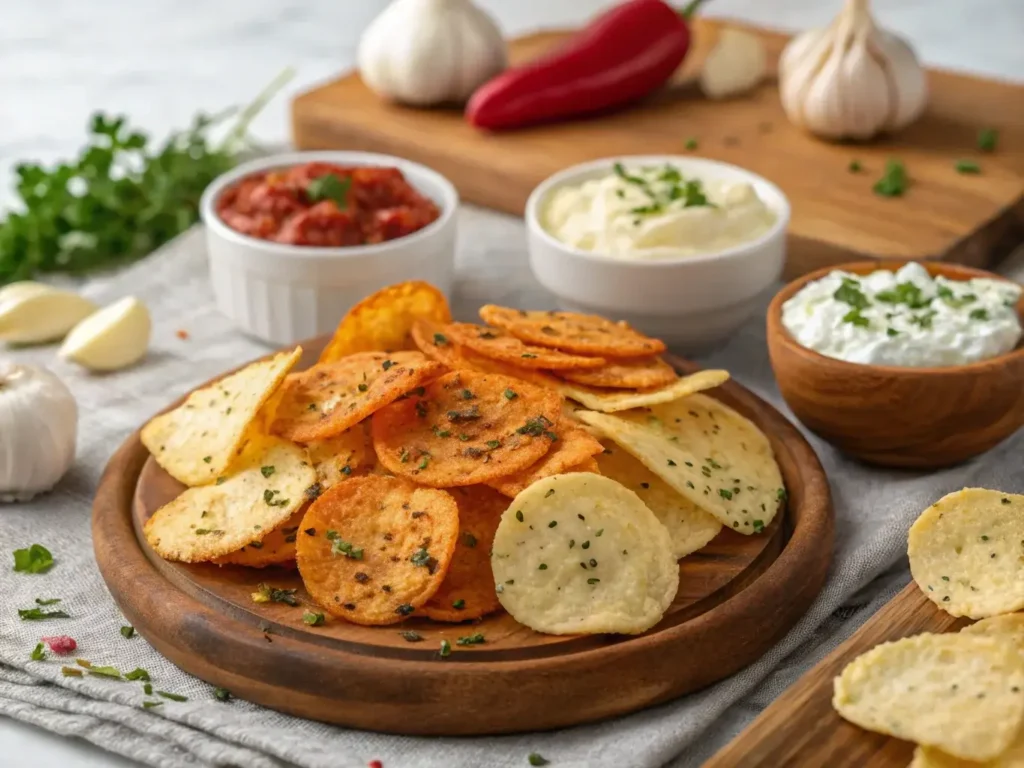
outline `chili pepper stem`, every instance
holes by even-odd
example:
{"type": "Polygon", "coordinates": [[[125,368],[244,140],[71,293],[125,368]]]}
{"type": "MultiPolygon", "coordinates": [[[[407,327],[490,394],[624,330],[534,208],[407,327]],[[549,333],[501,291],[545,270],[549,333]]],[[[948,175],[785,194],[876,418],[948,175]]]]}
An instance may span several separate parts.
{"type": "Polygon", "coordinates": [[[690,19],[698,9],[706,0],[691,0],[684,8],[679,11],[679,15],[685,19],[690,19]]]}

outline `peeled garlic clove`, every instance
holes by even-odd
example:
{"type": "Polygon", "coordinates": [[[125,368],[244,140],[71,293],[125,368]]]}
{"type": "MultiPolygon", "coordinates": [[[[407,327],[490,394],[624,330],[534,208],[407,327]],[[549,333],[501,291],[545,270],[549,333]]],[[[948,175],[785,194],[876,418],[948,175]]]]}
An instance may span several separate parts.
{"type": "Polygon", "coordinates": [[[0,339],[9,343],[30,344],[49,342],[63,338],[68,331],[97,308],[94,303],[69,291],[48,288],[44,290],[22,287],[14,291],[14,298],[0,303],[0,339]]]}
{"type": "Polygon", "coordinates": [[[101,309],[80,322],[68,335],[59,352],[60,357],[79,364],[93,371],[112,371],[132,365],[144,356],[147,350],[151,331],[151,320],[145,305],[135,297],[126,297],[101,309]]]}
{"type": "Polygon", "coordinates": [[[767,67],[767,57],[764,44],[758,36],[739,30],[726,28],[720,34],[717,42],[705,61],[700,76],[700,85],[703,92],[711,98],[725,98],[747,92],[757,86],[763,78],[767,67]]]}
{"type": "Polygon", "coordinates": [[[29,296],[54,290],[50,285],[31,281],[19,281],[0,287],[0,307],[5,304],[25,298],[29,296]]]}

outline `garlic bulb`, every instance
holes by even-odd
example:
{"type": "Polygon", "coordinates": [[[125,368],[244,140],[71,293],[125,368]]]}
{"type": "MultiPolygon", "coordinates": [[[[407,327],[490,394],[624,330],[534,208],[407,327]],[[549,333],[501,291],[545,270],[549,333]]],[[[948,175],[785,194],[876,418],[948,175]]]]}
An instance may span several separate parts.
{"type": "Polygon", "coordinates": [[[903,128],[921,115],[927,103],[926,74],[909,45],[901,38],[878,27],[871,16],[867,0],[846,0],[842,13],[827,27],[808,31],[796,37],[788,44],[779,61],[779,83],[782,106],[792,123],[825,139],[868,139],[880,133],[903,128]]]}
{"type": "Polygon", "coordinates": [[[756,87],[764,77],[767,67],[767,53],[762,39],[756,35],[736,29],[726,28],[721,31],[715,46],[709,54],[703,65],[699,79],[701,90],[708,96],[715,99],[726,98],[744,93],[756,87]]]}
{"type": "Polygon", "coordinates": [[[94,303],[71,292],[36,283],[15,283],[5,287],[0,295],[0,339],[9,343],[28,344],[44,343],[62,338],[79,322],[98,308],[94,303]]]}
{"type": "Polygon", "coordinates": [[[16,365],[0,361],[0,502],[27,501],[38,493],[50,490],[64,475],[74,461],[77,429],[77,406],[69,390],[54,374],[44,368],[16,365]]]}
{"type": "Polygon", "coordinates": [[[383,97],[407,104],[422,106],[465,101],[477,87],[504,69],[507,63],[505,43],[497,26],[488,15],[469,0],[395,0],[369,26],[360,40],[357,56],[360,75],[368,87],[383,97]]]}

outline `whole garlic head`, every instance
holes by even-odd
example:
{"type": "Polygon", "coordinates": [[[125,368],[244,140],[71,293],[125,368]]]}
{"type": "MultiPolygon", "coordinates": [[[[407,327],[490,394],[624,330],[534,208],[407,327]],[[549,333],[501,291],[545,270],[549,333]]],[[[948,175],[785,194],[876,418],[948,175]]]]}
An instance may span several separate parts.
{"type": "Polygon", "coordinates": [[[466,101],[477,87],[504,69],[507,63],[506,46],[500,31],[489,15],[468,0],[395,0],[370,25],[361,38],[357,55],[359,72],[366,85],[380,96],[410,105],[423,106],[466,101]]]}
{"type": "Polygon", "coordinates": [[[870,13],[868,0],[847,0],[840,14],[827,28],[811,30],[796,37],[788,44],[779,61],[779,86],[783,109],[792,123],[818,136],[829,139],[869,139],[878,134],[903,128],[921,116],[927,103],[926,73],[909,45],[901,38],[877,26],[870,13]]]}
{"type": "Polygon", "coordinates": [[[77,406],[70,392],[57,376],[43,368],[11,364],[0,361],[0,502],[27,501],[37,494],[52,489],[70,467],[75,457],[77,426],[77,406]]]}

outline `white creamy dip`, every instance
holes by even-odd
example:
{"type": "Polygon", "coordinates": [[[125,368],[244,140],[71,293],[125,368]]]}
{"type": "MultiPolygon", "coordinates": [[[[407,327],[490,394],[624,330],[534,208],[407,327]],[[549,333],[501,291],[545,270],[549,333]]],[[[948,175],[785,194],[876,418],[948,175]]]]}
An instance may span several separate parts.
{"type": "Polygon", "coordinates": [[[750,184],[684,178],[680,170],[672,164],[626,168],[617,163],[608,175],[573,186],[561,187],[553,193],[542,213],[542,226],[559,241],[574,248],[619,258],[641,260],[675,258],[715,252],[757,239],[771,228],[777,217],[764,203],[750,184]]]}
{"type": "Polygon", "coordinates": [[[783,305],[781,322],[799,343],[826,356],[856,363],[911,367],[934,367],[959,365],[995,357],[1014,349],[1022,336],[1022,325],[1014,306],[1021,296],[1021,286],[1005,281],[981,279],[954,281],[942,277],[932,278],[921,265],[911,262],[895,272],[880,270],[864,276],[835,271],[822,279],[809,283],[783,305]]]}

